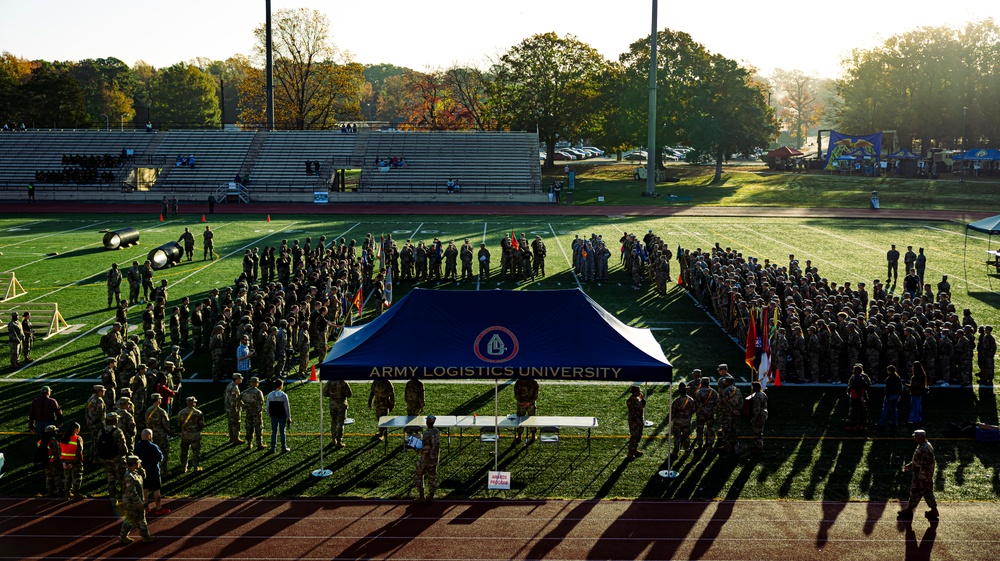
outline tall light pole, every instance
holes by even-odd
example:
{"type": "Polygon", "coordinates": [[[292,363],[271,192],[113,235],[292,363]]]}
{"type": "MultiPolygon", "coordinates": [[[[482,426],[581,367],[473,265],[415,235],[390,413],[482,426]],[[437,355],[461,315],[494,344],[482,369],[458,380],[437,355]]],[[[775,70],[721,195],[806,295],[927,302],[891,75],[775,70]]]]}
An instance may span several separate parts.
{"type": "Polygon", "coordinates": [[[109,132],[110,130],[109,117],[107,114],[103,114],[106,120],[106,128],[109,132]]]}
{"type": "Polygon", "coordinates": [[[659,159],[656,144],[656,99],[657,51],[657,0],[652,0],[651,32],[650,41],[649,99],[648,121],[647,164],[646,193],[652,195],[655,191],[656,168],[659,159]]]}
{"type": "Polygon", "coordinates": [[[271,0],[266,0],[265,50],[266,62],[265,74],[266,84],[266,130],[270,131],[274,129],[273,69],[272,42],[271,7],[271,0]]]}
{"type": "Polygon", "coordinates": [[[123,132],[124,128],[124,116],[125,118],[126,114],[121,114],[120,117],[120,131],[123,132]]]}
{"type": "Polygon", "coordinates": [[[965,171],[966,163],[965,159],[966,145],[966,134],[967,112],[967,107],[963,107],[963,117],[962,136],[961,140],[962,158],[960,180],[960,182],[964,183],[965,171]]]}

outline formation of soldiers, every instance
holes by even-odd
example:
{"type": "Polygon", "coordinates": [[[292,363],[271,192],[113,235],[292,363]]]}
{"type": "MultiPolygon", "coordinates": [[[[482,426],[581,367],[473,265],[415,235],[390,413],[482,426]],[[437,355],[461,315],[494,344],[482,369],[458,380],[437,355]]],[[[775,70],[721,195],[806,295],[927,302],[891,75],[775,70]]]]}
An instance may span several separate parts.
{"type": "Polygon", "coordinates": [[[968,309],[958,313],[946,277],[934,292],[928,284],[920,294],[894,294],[877,278],[870,289],[864,282],[839,284],[823,278],[810,260],[802,264],[791,254],[786,266],[749,256],[717,244],[709,249],[682,249],[677,256],[684,286],[696,299],[701,307],[714,316],[730,336],[740,342],[745,341],[751,321],[756,322],[757,332],[768,336],[773,364],[785,382],[847,382],[854,364],[860,363],[876,383],[884,380],[887,366],[892,365],[908,380],[914,360],[924,365],[932,382],[939,384],[972,384],[974,356],[978,356],[978,382],[993,385],[996,345],[991,326],[979,326],[968,309]]]}
{"type": "MultiPolygon", "coordinates": [[[[763,451],[763,428],[768,417],[767,396],[763,391],[759,382],[753,382],[748,404],[731,375],[726,364],[720,364],[718,368],[718,390],[711,388],[711,378],[701,375],[699,368],[693,371],[695,384],[689,386],[684,382],[678,383],[677,396],[670,404],[671,430],[673,441],[672,455],[676,456],[682,451],[692,450],[690,437],[693,423],[696,429],[694,448],[695,452],[718,451],[725,453],[738,453],[738,421],[746,406],[746,415],[751,425],[754,439],[754,451],[763,451]]],[[[630,427],[632,421],[630,407],[630,427]]]]}

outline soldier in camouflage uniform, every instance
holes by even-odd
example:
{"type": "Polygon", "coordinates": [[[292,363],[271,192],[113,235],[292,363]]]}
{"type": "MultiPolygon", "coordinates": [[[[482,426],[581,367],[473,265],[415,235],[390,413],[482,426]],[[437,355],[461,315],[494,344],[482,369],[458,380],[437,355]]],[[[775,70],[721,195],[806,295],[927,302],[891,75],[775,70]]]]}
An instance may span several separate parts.
{"type": "Polygon", "coordinates": [[[763,451],[763,431],[765,423],[768,417],[768,411],[767,407],[768,401],[767,395],[763,392],[760,381],[752,381],[751,386],[752,390],[751,401],[750,420],[753,432],[754,440],[754,447],[755,451],[763,451]]]}
{"type": "Polygon", "coordinates": [[[179,412],[176,418],[181,437],[181,447],[180,458],[181,472],[185,474],[188,470],[188,454],[190,449],[193,470],[199,472],[203,470],[200,466],[201,432],[205,425],[204,414],[196,407],[197,399],[193,396],[188,396],[186,400],[186,407],[179,412]]]}
{"type": "MultiPolygon", "coordinates": [[[[514,396],[516,403],[516,411],[518,417],[524,417],[536,415],[537,408],[536,404],[539,396],[539,385],[537,381],[531,378],[519,378],[514,385],[514,396]]],[[[515,434],[515,444],[520,442],[524,429],[517,427],[515,434]]],[[[533,427],[530,431],[529,442],[535,438],[537,431],[533,427]]]]}
{"type": "Polygon", "coordinates": [[[284,377],[286,366],[287,353],[289,346],[288,321],[284,319],[280,319],[274,335],[275,349],[275,373],[277,377],[284,377]]]}
{"type": "Polygon", "coordinates": [[[145,501],[143,489],[143,481],[145,473],[141,466],[141,461],[137,456],[129,455],[125,461],[127,465],[127,472],[123,477],[123,491],[120,503],[124,520],[120,531],[119,542],[125,544],[131,544],[134,540],[128,536],[133,528],[138,528],[143,542],[152,542],[157,539],[149,533],[145,515],[145,501]]]}
{"type": "Polygon", "coordinates": [[[700,386],[694,397],[697,414],[696,437],[696,448],[700,450],[711,450],[715,443],[715,418],[718,407],[719,396],[717,392],[710,387],[710,378],[703,376],[700,380],[700,386]]]}
{"type": "Polygon", "coordinates": [[[145,333],[145,339],[142,345],[142,352],[141,354],[143,362],[147,362],[151,359],[159,359],[160,347],[157,341],[156,332],[153,330],[147,330],[145,333]]]}
{"type": "Polygon", "coordinates": [[[346,381],[340,380],[330,380],[324,388],[323,395],[329,399],[329,408],[331,419],[331,430],[334,448],[339,449],[345,446],[342,442],[343,434],[343,425],[345,420],[348,407],[348,399],[353,395],[350,387],[346,381]]]}
{"type": "Polygon", "coordinates": [[[164,367],[166,371],[167,369],[166,363],[172,363],[174,369],[164,372],[175,388],[181,384],[185,370],[183,359],[180,354],[180,345],[172,345],[170,354],[165,359],[164,367]]]}
{"type": "Polygon", "coordinates": [[[721,365],[720,372],[723,376],[720,380],[721,389],[719,402],[720,440],[720,445],[723,451],[729,453],[738,453],[737,432],[737,426],[743,403],[743,397],[734,380],[721,365]]]}
{"type": "Polygon", "coordinates": [[[10,353],[10,365],[12,369],[19,367],[19,361],[21,353],[21,349],[24,338],[23,328],[18,320],[18,312],[11,312],[11,320],[8,324],[7,329],[10,353]]]}
{"type": "Polygon", "coordinates": [[[807,332],[807,361],[808,365],[805,372],[805,381],[818,383],[821,369],[820,359],[823,345],[819,336],[816,330],[816,326],[809,325],[807,332]]]}
{"type": "Polygon", "coordinates": [[[638,447],[641,440],[644,423],[644,410],[646,401],[639,385],[633,385],[630,389],[631,394],[626,403],[627,407],[627,419],[630,435],[628,443],[628,448],[627,459],[630,460],[643,456],[643,452],[639,451],[638,447]]]}
{"type": "Polygon", "coordinates": [[[992,385],[994,380],[995,370],[996,341],[992,333],[992,326],[987,325],[980,327],[979,336],[976,346],[978,366],[980,371],[979,374],[979,383],[985,385],[992,385]]]}
{"type": "Polygon", "coordinates": [[[119,322],[115,322],[112,327],[100,340],[100,347],[106,356],[118,359],[122,353],[125,342],[122,332],[123,325],[119,322]]]}
{"type": "MultiPolygon", "coordinates": [[[[376,424],[380,417],[388,415],[395,406],[395,400],[394,391],[391,381],[384,379],[375,379],[371,385],[368,400],[368,407],[370,411],[374,407],[376,419],[376,424]]],[[[378,440],[384,440],[387,433],[387,429],[379,428],[376,436],[378,440]]]]}
{"type": "Polygon", "coordinates": [[[107,288],[107,305],[108,309],[112,309],[112,301],[114,300],[116,306],[120,305],[121,297],[120,287],[122,280],[122,275],[118,268],[118,263],[112,263],[111,268],[107,274],[106,282],[107,288]]]}
{"type": "MultiPolygon", "coordinates": [[[[298,372],[300,378],[305,379],[307,375],[311,343],[310,342],[310,336],[308,330],[303,327],[296,330],[293,340],[293,349],[298,357],[298,372]]],[[[326,357],[320,357],[321,362],[326,357]]]]}
{"type": "Polygon", "coordinates": [[[866,370],[878,381],[884,378],[883,372],[880,368],[880,364],[882,345],[881,337],[878,334],[874,325],[868,325],[866,329],[867,330],[866,343],[865,347],[866,351],[866,370]]]}
{"type": "Polygon", "coordinates": [[[44,470],[46,493],[48,497],[60,497],[63,493],[63,480],[62,471],[61,452],[56,425],[47,425],[37,444],[39,450],[39,454],[44,454],[46,461],[44,470]],[[44,448],[45,452],[40,451],[44,448]]]}
{"type": "Polygon", "coordinates": [[[262,437],[264,397],[263,393],[258,389],[259,380],[256,376],[249,379],[250,386],[243,390],[241,397],[242,404],[245,411],[246,435],[246,441],[248,445],[248,450],[252,450],[255,442],[257,449],[264,449],[265,447],[262,442],[262,437]]]}
{"type": "Polygon", "coordinates": [[[233,377],[233,381],[229,383],[224,392],[224,408],[227,416],[228,426],[228,432],[230,443],[235,444],[242,444],[246,442],[240,438],[240,425],[242,409],[241,393],[240,384],[242,383],[243,375],[239,373],[234,373],[233,377]]]}
{"type": "MultiPolygon", "coordinates": [[[[139,364],[129,383],[129,387],[131,395],[131,399],[135,412],[140,413],[145,411],[147,402],[147,397],[155,387],[151,388],[147,387],[146,366],[142,364],[139,364]]],[[[136,419],[137,423],[137,427],[142,428],[146,427],[144,415],[136,419]]]]}
{"type": "Polygon", "coordinates": [[[424,477],[427,477],[427,494],[425,499],[429,502],[433,502],[436,489],[436,472],[439,460],[440,440],[440,431],[433,426],[437,418],[433,415],[427,415],[426,420],[427,427],[422,436],[422,447],[419,452],[415,474],[415,485],[418,491],[417,503],[425,500],[424,485],[424,477]]]}
{"type": "Polygon", "coordinates": [[[117,403],[116,413],[118,416],[118,427],[122,430],[126,443],[126,450],[130,455],[133,451],[137,432],[136,422],[132,410],[132,403],[130,397],[120,397],[117,403]]]}
{"type": "Polygon", "coordinates": [[[280,377],[280,373],[275,372],[276,359],[276,339],[278,330],[276,326],[271,326],[268,330],[266,335],[263,339],[258,356],[258,367],[261,377],[267,380],[271,380],[280,377]]]}
{"type": "Polygon", "coordinates": [[[904,466],[904,471],[911,471],[911,489],[908,504],[906,508],[898,512],[898,518],[906,520],[912,518],[915,508],[921,499],[925,499],[931,509],[924,514],[929,520],[938,520],[939,514],[933,488],[934,483],[935,459],[933,448],[926,439],[926,434],[924,430],[917,430],[912,434],[917,446],[910,462],[904,466]]]}
{"type": "Polygon", "coordinates": [[[162,399],[159,393],[153,393],[150,395],[151,405],[147,410],[144,417],[146,428],[153,430],[153,438],[151,439],[160,449],[163,455],[163,459],[160,464],[160,473],[163,478],[167,478],[170,474],[168,467],[169,463],[169,447],[170,421],[168,413],[161,406],[162,399]]]}
{"type": "Polygon", "coordinates": [[[122,354],[117,363],[118,369],[117,368],[118,384],[121,389],[128,387],[139,363],[138,359],[139,355],[135,345],[132,341],[127,341],[124,346],[122,354]]]}
{"type": "Polygon", "coordinates": [[[135,305],[139,300],[139,295],[142,284],[142,275],[137,261],[133,261],[131,268],[126,273],[127,280],[129,284],[129,295],[128,302],[135,305]]]}
{"type": "Polygon", "coordinates": [[[104,398],[106,410],[110,410],[117,404],[116,393],[117,385],[116,364],[116,360],[109,356],[106,360],[106,366],[101,375],[101,380],[102,384],[105,388],[104,398]]]}
{"type": "MultiPolygon", "coordinates": [[[[425,403],[423,382],[416,378],[412,378],[405,384],[404,395],[404,400],[406,404],[407,416],[416,416],[423,414],[425,403]]],[[[412,431],[413,432],[419,432],[419,428],[412,431]]],[[[408,428],[407,432],[412,432],[408,428]]]]}
{"type": "MultiPolygon", "coordinates": [[[[105,425],[105,417],[107,410],[104,398],[105,389],[103,385],[93,385],[93,394],[89,399],[85,407],[85,419],[91,435],[91,442],[96,443],[96,436],[98,432],[102,430],[105,425]]],[[[93,450],[90,457],[95,458],[93,450]]]]}
{"type": "Polygon", "coordinates": [[[143,294],[143,301],[148,302],[149,300],[149,294],[154,291],[154,287],[152,283],[153,273],[151,262],[147,260],[140,270],[140,274],[143,294]]]}
{"type": "Polygon", "coordinates": [[[209,344],[209,349],[211,353],[212,380],[216,382],[221,381],[224,363],[225,340],[224,333],[225,327],[222,325],[216,325],[211,336],[209,344]]]}
{"type": "MultiPolygon", "coordinates": [[[[692,418],[696,409],[695,401],[687,394],[687,385],[681,381],[678,385],[678,396],[671,402],[671,435],[673,439],[673,455],[677,456],[680,450],[689,451],[691,447],[690,440],[692,418]]],[[[700,370],[695,370],[695,375],[700,374],[700,370]]]]}
{"type": "Polygon", "coordinates": [[[111,458],[99,458],[104,467],[109,491],[109,497],[113,505],[117,505],[121,498],[121,493],[125,468],[125,459],[127,452],[124,434],[117,426],[118,415],[114,413],[107,413],[105,420],[106,425],[99,431],[97,437],[93,440],[95,450],[100,437],[101,432],[110,433],[110,437],[117,448],[117,454],[111,458]]]}

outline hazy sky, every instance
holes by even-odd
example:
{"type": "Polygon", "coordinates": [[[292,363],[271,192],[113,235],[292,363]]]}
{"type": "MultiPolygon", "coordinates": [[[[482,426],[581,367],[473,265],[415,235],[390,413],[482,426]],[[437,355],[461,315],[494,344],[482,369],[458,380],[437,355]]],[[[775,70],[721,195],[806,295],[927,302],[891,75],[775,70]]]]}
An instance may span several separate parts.
{"type": "MultiPolygon", "coordinates": [[[[331,21],[333,42],[363,64],[390,63],[415,69],[444,68],[456,63],[479,64],[535,33],[554,31],[560,35],[572,33],[612,60],[650,32],[651,0],[598,1],[594,0],[439,0],[435,1],[383,0],[368,2],[333,0],[272,0],[272,9],[307,7],[325,12],[331,21]]],[[[253,44],[252,29],[265,21],[263,0],[172,0],[168,1],[104,0],[0,0],[0,49],[28,59],[75,60],[113,56],[129,64],[141,59],[159,68],[200,56],[223,60],[236,53],[250,54],[253,44]]],[[[682,29],[712,51],[755,66],[765,74],[776,68],[797,69],[831,78],[840,75],[840,59],[854,47],[874,47],[882,39],[918,26],[961,25],[967,22],[992,17],[1000,20],[1000,1],[972,3],[913,0],[902,2],[748,2],[741,0],[677,1],[660,0],[658,28],[682,29]]]]}

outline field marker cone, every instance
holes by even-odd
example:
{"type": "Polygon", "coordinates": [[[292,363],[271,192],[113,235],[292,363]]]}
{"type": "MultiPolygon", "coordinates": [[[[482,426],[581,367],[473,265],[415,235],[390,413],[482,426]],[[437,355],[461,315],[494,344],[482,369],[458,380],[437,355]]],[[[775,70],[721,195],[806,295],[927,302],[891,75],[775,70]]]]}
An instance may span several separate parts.
{"type": "Polygon", "coordinates": [[[308,381],[310,382],[314,382],[318,381],[315,364],[314,366],[313,364],[311,368],[311,373],[309,378],[308,381]]]}
{"type": "Polygon", "coordinates": [[[781,387],[782,386],[780,374],[780,369],[775,371],[775,373],[774,380],[772,384],[777,387],[781,387]]]}
{"type": "Polygon", "coordinates": [[[271,221],[270,215],[268,213],[267,217],[266,222],[270,223],[271,221]]]}
{"type": "Polygon", "coordinates": [[[206,218],[204,214],[202,216],[201,222],[204,223],[206,222],[206,218]]]}
{"type": "Polygon", "coordinates": [[[163,214],[160,214],[159,217],[159,222],[164,222],[164,219],[163,214]]]}

